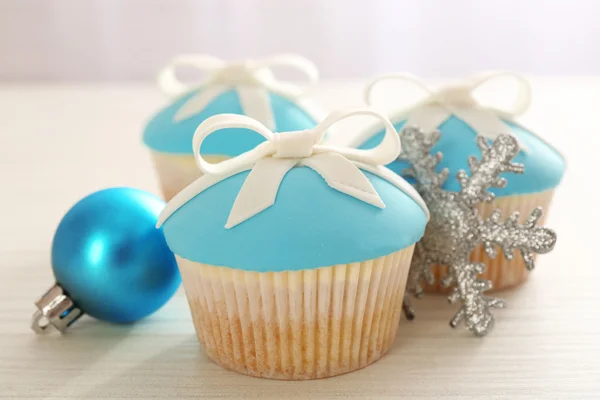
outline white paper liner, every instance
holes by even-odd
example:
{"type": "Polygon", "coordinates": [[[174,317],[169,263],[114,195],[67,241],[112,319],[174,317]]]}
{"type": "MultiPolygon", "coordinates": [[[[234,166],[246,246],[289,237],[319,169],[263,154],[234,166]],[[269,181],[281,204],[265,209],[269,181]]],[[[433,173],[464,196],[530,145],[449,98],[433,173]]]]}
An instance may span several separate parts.
{"type": "MultiPolygon", "coordinates": [[[[486,264],[486,269],[480,278],[493,281],[493,291],[511,288],[520,284],[527,280],[529,273],[520,254],[516,252],[513,261],[508,261],[500,250],[494,259],[488,257],[482,245],[480,245],[472,253],[470,259],[474,262],[481,262],[486,264]]],[[[543,225],[548,213],[554,193],[554,188],[540,193],[523,195],[500,197],[489,203],[482,203],[477,207],[483,218],[487,218],[494,210],[498,209],[502,210],[502,217],[506,218],[515,211],[520,211],[522,224],[536,206],[541,206],[544,212],[537,224],[543,225]]],[[[441,279],[446,276],[447,266],[436,265],[431,268],[436,281],[434,285],[424,285],[424,291],[432,293],[448,293],[451,289],[442,287],[440,283],[441,279]]]]}
{"type": "MultiPolygon", "coordinates": [[[[192,154],[174,154],[151,151],[151,156],[158,178],[160,187],[165,201],[169,201],[178,193],[202,175],[202,173],[199,169],[192,154]]],[[[209,163],[217,163],[229,158],[228,156],[216,155],[203,156],[209,163]]]]}
{"type": "Polygon", "coordinates": [[[201,264],[177,257],[198,338],[210,359],[225,368],[248,375],[277,379],[298,380],[328,377],[346,373],[369,365],[385,354],[394,342],[400,317],[403,295],[413,250],[411,246],[387,256],[359,263],[346,264],[301,271],[259,273],[201,264]]]}

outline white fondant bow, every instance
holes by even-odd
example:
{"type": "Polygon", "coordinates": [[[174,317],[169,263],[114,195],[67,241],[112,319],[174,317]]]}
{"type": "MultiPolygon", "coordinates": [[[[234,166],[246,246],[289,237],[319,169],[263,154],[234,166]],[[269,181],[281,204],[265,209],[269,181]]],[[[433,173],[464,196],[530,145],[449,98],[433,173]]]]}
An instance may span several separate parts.
{"type": "MultiPolygon", "coordinates": [[[[437,90],[432,89],[417,77],[409,74],[390,74],[377,77],[365,87],[365,99],[368,105],[372,104],[371,95],[374,88],[384,80],[395,80],[413,85],[426,95],[425,99],[395,114],[392,119],[407,119],[406,126],[417,126],[426,132],[436,130],[447,119],[453,114],[469,125],[477,134],[494,140],[499,134],[506,133],[510,128],[504,123],[503,119],[510,120],[514,117],[525,112],[530,103],[531,89],[529,84],[524,77],[515,73],[501,71],[503,72],[493,72],[473,78],[469,81],[458,85],[450,85],[437,90]],[[499,78],[510,78],[517,86],[517,91],[512,103],[505,108],[499,108],[484,104],[476,100],[473,94],[477,90],[499,78]]],[[[528,151],[521,140],[520,144],[521,150],[528,151]]]]}
{"type": "Polygon", "coordinates": [[[379,175],[398,187],[410,196],[428,213],[427,209],[421,198],[410,185],[383,166],[396,159],[400,151],[400,143],[398,135],[390,121],[383,115],[371,109],[358,109],[332,113],[313,129],[309,130],[286,132],[275,134],[261,123],[246,116],[231,114],[222,114],[208,118],[197,128],[193,140],[193,147],[197,165],[205,174],[173,198],[161,213],[157,226],[159,226],[180,207],[209,187],[221,181],[246,170],[251,170],[238,194],[228,217],[225,227],[229,229],[243,222],[273,205],[280,185],[286,173],[296,166],[306,166],[317,172],[330,187],[364,202],[380,208],[386,207],[369,180],[360,169],[379,175]],[[375,116],[385,125],[385,136],[379,145],[371,149],[359,149],[326,145],[320,143],[326,131],[335,123],[345,118],[357,115],[375,116]],[[256,132],[263,136],[266,140],[251,150],[235,157],[216,164],[209,164],[199,153],[203,141],[212,133],[224,128],[245,128],[256,132]]]}
{"type": "Polygon", "coordinates": [[[219,58],[208,55],[182,55],[174,59],[159,73],[158,84],[162,91],[171,96],[178,96],[195,87],[201,86],[202,90],[183,104],[174,117],[174,121],[182,121],[200,112],[217,97],[232,88],[236,90],[243,110],[245,114],[261,122],[271,129],[275,129],[275,122],[270,102],[268,90],[293,99],[301,95],[302,89],[295,85],[275,79],[271,67],[286,67],[293,68],[304,74],[311,84],[318,80],[318,70],[312,62],[298,55],[282,54],[259,60],[248,60],[240,62],[227,62],[219,58]],[[206,72],[207,76],[199,85],[187,85],[177,79],[176,74],[176,67],[187,66],[206,72]]]}

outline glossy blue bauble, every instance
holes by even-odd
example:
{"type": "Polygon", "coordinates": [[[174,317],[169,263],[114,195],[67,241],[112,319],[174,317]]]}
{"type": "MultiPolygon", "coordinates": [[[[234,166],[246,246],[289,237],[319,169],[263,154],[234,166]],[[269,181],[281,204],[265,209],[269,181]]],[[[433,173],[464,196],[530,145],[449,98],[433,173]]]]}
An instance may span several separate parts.
{"type": "Polygon", "coordinates": [[[118,323],[132,322],[150,315],[166,303],[179,287],[181,280],[174,256],[168,247],[161,229],[155,229],[158,216],[165,205],[163,201],[151,194],[138,189],[126,188],[111,188],[91,194],[74,205],[63,218],[56,231],[52,246],[52,266],[57,282],[82,311],[100,320],[118,323]]]}

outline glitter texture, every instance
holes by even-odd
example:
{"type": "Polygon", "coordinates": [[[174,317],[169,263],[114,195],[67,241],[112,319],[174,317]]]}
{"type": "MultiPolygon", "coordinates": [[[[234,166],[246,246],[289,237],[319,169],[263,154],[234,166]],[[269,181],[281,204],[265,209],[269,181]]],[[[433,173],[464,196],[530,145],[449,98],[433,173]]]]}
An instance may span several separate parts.
{"type": "MultiPolygon", "coordinates": [[[[442,264],[448,266],[448,275],[441,280],[441,284],[454,287],[448,299],[452,303],[461,301],[461,307],[449,324],[454,327],[463,322],[475,336],[485,336],[493,327],[494,319],[490,309],[504,307],[504,301],[482,294],[493,287],[491,281],[477,279],[486,268],[486,264],[469,262],[469,255],[479,244],[483,244],[486,252],[492,259],[496,256],[498,246],[508,260],[513,259],[515,250],[519,251],[529,271],[534,268],[533,253],[543,254],[552,250],[556,241],[555,231],[535,225],[542,215],[542,210],[539,206],[529,216],[524,224],[519,224],[519,215],[516,211],[503,222],[500,210],[495,211],[484,221],[478,214],[476,209],[477,203],[493,201],[495,195],[487,190],[492,187],[500,188],[506,186],[507,180],[498,176],[503,172],[523,173],[524,166],[510,161],[519,153],[518,141],[512,136],[507,134],[499,135],[490,145],[487,139],[481,136],[476,139],[482,155],[481,160],[471,155],[468,160],[471,176],[464,170],[458,171],[456,178],[461,186],[460,192],[443,191],[442,186],[450,173],[446,168],[438,174],[435,170],[442,158],[441,152],[431,156],[431,150],[439,139],[439,131],[427,135],[412,126],[403,130],[400,136],[403,150],[400,158],[410,163],[411,167],[405,172],[416,179],[416,188],[429,207],[431,218],[423,238],[416,246],[409,277],[408,292],[418,297],[423,293],[420,283],[421,278],[432,284],[434,279],[430,269],[431,264],[442,264]]],[[[405,299],[404,310],[409,319],[414,318],[414,312],[405,299]]]]}

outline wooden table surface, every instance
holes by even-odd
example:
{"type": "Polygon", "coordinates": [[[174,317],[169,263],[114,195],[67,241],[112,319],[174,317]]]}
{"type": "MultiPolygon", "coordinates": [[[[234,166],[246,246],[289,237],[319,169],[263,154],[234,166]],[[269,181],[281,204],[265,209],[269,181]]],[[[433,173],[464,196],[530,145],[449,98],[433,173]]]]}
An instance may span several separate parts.
{"type": "MultiPolygon", "coordinates": [[[[454,330],[447,325],[455,310],[442,296],[431,296],[415,303],[419,318],[412,322],[402,321],[394,347],[382,360],[362,370],[336,378],[304,382],[273,381],[248,377],[225,370],[206,359],[196,339],[186,300],[181,289],[167,305],[150,317],[132,326],[114,326],[84,317],[65,335],[54,333],[38,337],[28,328],[34,302],[53,282],[48,253],[55,227],[69,207],[82,197],[98,189],[114,186],[132,186],[158,193],[149,158],[139,139],[145,120],[164,100],[151,85],[0,85],[0,217],[0,398],[94,399],[111,398],[304,398],[517,399],[600,399],[600,269],[595,251],[600,215],[597,167],[599,140],[600,78],[559,79],[539,78],[533,80],[534,104],[521,121],[533,127],[564,152],[569,162],[567,174],[558,192],[547,225],[559,232],[555,251],[541,258],[529,281],[517,290],[501,293],[510,307],[496,311],[496,329],[484,339],[473,337],[462,328],[454,330]]],[[[315,96],[328,108],[361,105],[361,82],[329,82],[316,89],[315,96]]]]}

